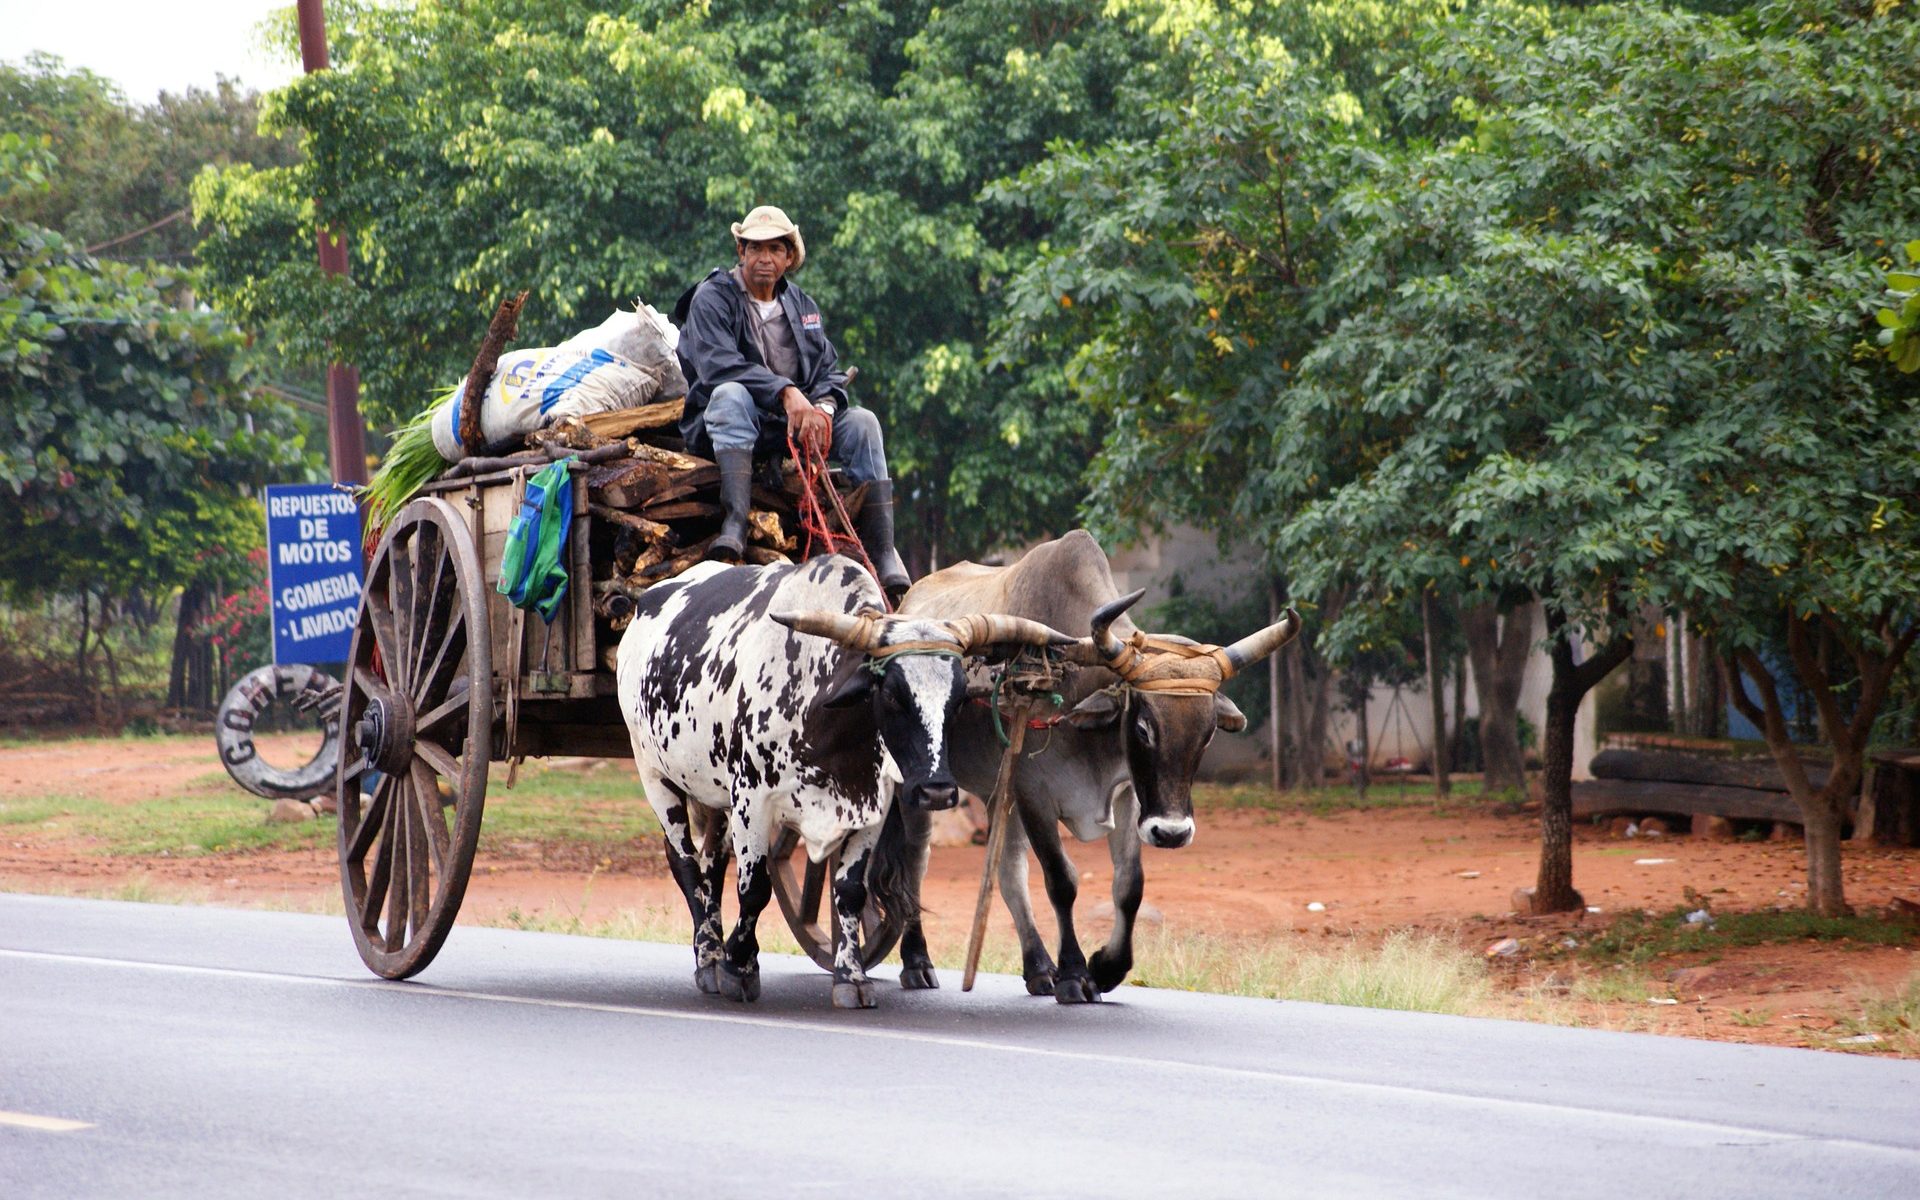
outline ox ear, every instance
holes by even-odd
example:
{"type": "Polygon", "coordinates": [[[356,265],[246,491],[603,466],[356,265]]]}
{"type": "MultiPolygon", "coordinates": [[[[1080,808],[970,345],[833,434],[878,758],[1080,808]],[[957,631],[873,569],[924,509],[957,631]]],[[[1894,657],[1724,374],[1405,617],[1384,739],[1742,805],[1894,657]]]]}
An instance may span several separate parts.
{"type": "Polygon", "coordinates": [[[1229,733],[1238,733],[1247,729],[1248,719],[1242,711],[1223,693],[1215,692],[1214,697],[1214,711],[1217,729],[1229,733]]]}
{"type": "Polygon", "coordinates": [[[1123,705],[1114,695],[1103,690],[1089,695],[1067,713],[1064,719],[1075,729],[1090,730],[1109,727],[1116,723],[1122,715],[1123,705]]]}
{"type": "Polygon", "coordinates": [[[833,689],[821,703],[827,708],[845,708],[861,702],[867,698],[873,689],[874,675],[865,668],[864,662],[859,657],[849,656],[855,666],[833,689]]]}

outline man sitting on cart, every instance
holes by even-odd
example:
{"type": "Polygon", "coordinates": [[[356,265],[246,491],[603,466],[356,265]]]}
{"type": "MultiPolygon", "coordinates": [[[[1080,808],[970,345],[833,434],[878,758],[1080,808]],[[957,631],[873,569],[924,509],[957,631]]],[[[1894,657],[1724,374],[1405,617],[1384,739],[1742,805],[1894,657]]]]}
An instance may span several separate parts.
{"type": "Polygon", "coordinates": [[[866,500],[856,521],[858,535],[888,595],[897,600],[910,583],[893,543],[893,503],[880,424],[871,412],[851,405],[835,351],[814,301],[786,277],[804,264],[807,252],[800,231],[780,208],[760,205],[731,227],[738,261],[732,269],[718,268],[681,296],[672,317],[679,330],[678,357],[689,386],[680,428],[690,453],[712,456],[719,468],[724,521],[708,557],[737,562],[746,550],[753,459],[783,453],[790,433],[805,453],[829,453],[855,485],[867,484],[866,500]]]}

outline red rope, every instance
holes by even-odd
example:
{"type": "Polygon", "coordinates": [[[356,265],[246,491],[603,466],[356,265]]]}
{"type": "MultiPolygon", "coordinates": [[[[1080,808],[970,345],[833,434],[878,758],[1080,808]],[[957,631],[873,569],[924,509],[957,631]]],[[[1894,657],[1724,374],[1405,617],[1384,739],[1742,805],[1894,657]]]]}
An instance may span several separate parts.
{"type": "MultiPolygon", "coordinates": [[[[806,536],[802,559],[812,558],[816,541],[826,546],[826,553],[846,553],[845,547],[852,547],[850,556],[858,559],[878,584],[878,571],[856,535],[834,531],[828,522],[826,506],[822,503],[821,494],[823,490],[843,530],[853,530],[853,525],[842,499],[832,482],[827,465],[826,451],[815,446],[803,452],[789,427],[786,445],[799,473],[799,516],[802,530],[806,536]]],[[[883,607],[890,613],[894,609],[882,586],[883,607]]]]}

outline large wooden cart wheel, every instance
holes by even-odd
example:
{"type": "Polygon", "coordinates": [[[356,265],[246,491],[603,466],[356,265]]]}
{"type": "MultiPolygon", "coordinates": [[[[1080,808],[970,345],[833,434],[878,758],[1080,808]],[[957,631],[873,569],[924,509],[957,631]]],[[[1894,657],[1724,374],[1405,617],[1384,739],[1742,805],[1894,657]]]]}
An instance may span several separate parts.
{"type": "MultiPolygon", "coordinates": [[[[809,862],[797,831],[783,826],[772,847],[772,887],[775,898],[797,942],[818,966],[831,971],[838,937],[837,923],[832,920],[831,879],[839,857],[833,853],[820,865],[809,862]]],[[[903,933],[903,923],[897,918],[882,919],[871,899],[862,917],[862,959],[864,968],[875,968],[891,951],[903,933]]]]}
{"type": "Polygon", "coordinates": [[[343,743],[337,780],[341,880],[348,921],[362,959],[374,973],[392,979],[408,978],[430,964],[453,924],[467,885],[481,822],[491,754],[492,686],[487,594],[483,572],[466,524],[456,509],[440,499],[422,498],[407,505],[386,531],[367,573],[340,710],[343,743]],[[369,772],[377,772],[369,795],[361,790],[369,772]]]}

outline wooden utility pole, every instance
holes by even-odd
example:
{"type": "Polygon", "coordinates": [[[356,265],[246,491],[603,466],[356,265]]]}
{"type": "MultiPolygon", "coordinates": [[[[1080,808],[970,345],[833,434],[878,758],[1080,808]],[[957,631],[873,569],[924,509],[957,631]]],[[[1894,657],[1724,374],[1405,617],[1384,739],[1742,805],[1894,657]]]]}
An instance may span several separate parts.
{"type": "MultiPolygon", "coordinates": [[[[335,483],[363,483],[367,480],[364,424],[358,406],[359,381],[356,367],[337,361],[329,364],[326,379],[330,466],[335,483]]],[[[298,31],[304,71],[309,74],[330,69],[322,0],[297,0],[298,31]]],[[[319,263],[324,273],[345,278],[349,272],[348,242],[344,230],[324,225],[317,231],[319,263]]]]}

